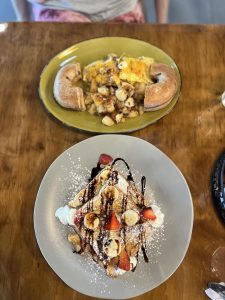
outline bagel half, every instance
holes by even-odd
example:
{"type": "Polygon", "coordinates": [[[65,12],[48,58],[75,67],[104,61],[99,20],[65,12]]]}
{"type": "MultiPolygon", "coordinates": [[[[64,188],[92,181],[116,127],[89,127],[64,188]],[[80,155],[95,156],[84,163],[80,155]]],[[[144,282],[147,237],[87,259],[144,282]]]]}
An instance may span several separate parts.
{"type": "Polygon", "coordinates": [[[147,86],[145,90],[144,107],[144,111],[153,111],[164,108],[166,106],[171,102],[175,95],[177,91],[178,84],[176,75],[174,70],[169,66],[165,64],[159,63],[155,63],[151,65],[150,75],[156,82],[147,86]]]}
{"type": "Polygon", "coordinates": [[[65,108],[68,108],[79,111],[83,111],[86,110],[84,99],[84,95],[82,87],[76,86],[76,84],[81,78],[81,68],[80,63],[73,63],[65,66],[60,69],[57,74],[55,80],[53,89],[54,97],[58,104],[65,108]]]}

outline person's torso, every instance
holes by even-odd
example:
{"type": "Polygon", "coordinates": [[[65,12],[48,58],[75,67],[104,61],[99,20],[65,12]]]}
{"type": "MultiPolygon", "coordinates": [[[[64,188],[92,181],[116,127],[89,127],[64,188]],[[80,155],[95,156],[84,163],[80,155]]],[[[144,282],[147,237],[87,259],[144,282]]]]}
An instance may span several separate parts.
{"type": "MultiPolygon", "coordinates": [[[[66,10],[71,10],[79,12],[85,14],[93,21],[103,21],[112,19],[120,15],[132,10],[137,2],[137,0],[46,0],[41,4],[47,8],[66,10]]],[[[27,0],[33,4],[37,4],[37,1],[33,0],[27,0]]]]}

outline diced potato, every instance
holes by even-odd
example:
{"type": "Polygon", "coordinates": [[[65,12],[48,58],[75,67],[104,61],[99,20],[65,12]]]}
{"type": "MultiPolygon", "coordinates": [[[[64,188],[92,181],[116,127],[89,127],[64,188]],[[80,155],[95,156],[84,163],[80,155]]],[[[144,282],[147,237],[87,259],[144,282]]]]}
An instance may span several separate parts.
{"type": "Polygon", "coordinates": [[[129,83],[125,82],[122,82],[122,86],[121,86],[122,88],[126,93],[128,97],[131,97],[133,95],[134,91],[134,86],[129,83]]]}
{"type": "Polygon", "coordinates": [[[133,118],[138,116],[138,111],[133,110],[133,111],[130,112],[128,116],[129,118],[133,118]]]}
{"type": "Polygon", "coordinates": [[[123,114],[121,113],[119,114],[117,114],[115,118],[117,123],[120,123],[121,122],[123,118],[123,114]]]}
{"type": "Polygon", "coordinates": [[[102,105],[98,105],[97,107],[97,111],[99,114],[103,114],[107,112],[106,107],[105,109],[104,105],[100,104],[102,105]]]}
{"type": "Polygon", "coordinates": [[[125,107],[122,109],[122,113],[125,115],[129,114],[130,111],[129,111],[127,107],[125,107]]]}
{"type": "Polygon", "coordinates": [[[93,103],[93,99],[90,93],[88,93],[85,98],[85,104],[87,105],[93,103]]]}
{"type": "Polygon", "coordinates": [[[131,107],[135,106],[134,105],[134,99],[131,97],[129,97],[125,102],[125,106],[130,108],[131,107]]]}
{"type": "Polygon", "coordinates": [[[119,88],[117,89],[115,94],[117,99],[120,101],[125,101],[126,100],[128,96],[125,90],[121,88],[119,88]]]}
{"type": "Polygon", "coordinates": [[[106,109],[108,113],[111,113],[115,111],[115,107],[114,107],[113,103],[110,103],[106,105],[106,109]]]}
{"type": "Polygon", "coordinates": [[[98,93],[100,93],[102,95],[107,97],[108,95],[109,97],[109,90],[106,86],[102,86],[98,88],[98,93]]]}
{"type": "Polygon", "coordinates": [[[98,94],[92,94],[92,97],[94,102],[97,107],[100,105],[102,105],[104,101],[102,96],[98,94]]]}
{"type": "Polygon", "coordinates": [[[108,116],[106,116],[102,119],[102,123],[107,126],[111,126],[114,125],[114,121],[108,116]]]}
{"type": "Polygon", "coordinates": [[[90,114],[94,115],[97,111],[96,105],[93,103],[92,103],[88,111],[90,114]]]}
{"type": "Polygon", "coordinates": [[[93,80],[91,81],[90,90],[91,93],[96,93],[97,91],[97,84],[95,80],[93,80]]]}
{"type": "Polygon", "coordinates": [[[118,112],[119,111],[123,109],[125,105],[124,102],[118,101],[117,100],[115,104],[115,108],[118,112]]]}

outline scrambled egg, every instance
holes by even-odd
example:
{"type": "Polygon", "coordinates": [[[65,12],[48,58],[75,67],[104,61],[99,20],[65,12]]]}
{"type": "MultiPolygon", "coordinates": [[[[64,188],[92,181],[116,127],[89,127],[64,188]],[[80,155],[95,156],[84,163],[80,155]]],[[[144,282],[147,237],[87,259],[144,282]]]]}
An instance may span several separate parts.
{"type": "Polygon", "coordinates": [[[133,84],[137,82],[147,84],[151,82],[149,75],[149,71],[150,65],[154,62],[154,58],[142,57],[138,58],[124,57],[120,58],[116,56],[110,55],[107,60],[99,60],[85,67],[83,71],[83,80],[90,83],[94,80],[98,86],[105,86],[103,85],[112,86],[120,86],[121,81],[125,81],[129,83],[133,84]]]}
{"type": "Polygon", "coordinates": [[[150,65],[155,61],[151,58],[144,57],[142,58],[136,58],[124,57],[121,64],[122,64],[122,68],[119,74],[119,78],[122,80],[126,81],[129,83],[133,84],[137,82],[139,83],[143,83],[147,84],[151,82],[149,75],[149,69],[150,65]]]}

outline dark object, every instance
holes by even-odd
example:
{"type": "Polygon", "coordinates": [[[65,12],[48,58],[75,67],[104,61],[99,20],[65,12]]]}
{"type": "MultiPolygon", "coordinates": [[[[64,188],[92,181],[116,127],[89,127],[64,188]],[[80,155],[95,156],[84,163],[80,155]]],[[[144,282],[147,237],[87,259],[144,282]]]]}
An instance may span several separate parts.
{"type": "Polygon", "coordinates": [[[221,283],[210,282],[207,284],[209,285],[207,286],[216,292],[222,297],[223,297],[224,300],[225,298],[225,286],[220,284],[221,283]]]}
{"type": "Polygon", "coordinates": [[[213,173],[212,182],[212,192],[215,205],[218,212],[218,213],[225,224],[225,153],[224,151],[222,155],[221,155],[216,163],[215,169],[213,173]]]}

